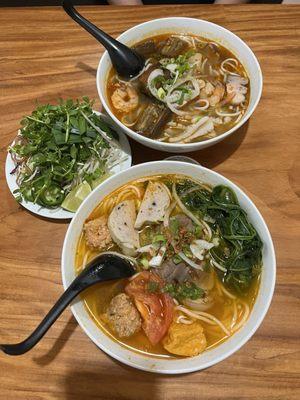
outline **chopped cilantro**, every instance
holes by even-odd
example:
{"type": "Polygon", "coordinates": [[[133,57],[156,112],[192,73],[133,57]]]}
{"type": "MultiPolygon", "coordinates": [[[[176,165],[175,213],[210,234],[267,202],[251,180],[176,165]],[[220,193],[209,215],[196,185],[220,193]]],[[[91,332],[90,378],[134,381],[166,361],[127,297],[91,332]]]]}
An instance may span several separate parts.
{"type": "Polygon", "coordinates": [[[174,284],[167,284],[164,286],[163,291],[170,294],[171,296],[179,301],[186,299],[196,300],[204,296],[204,290],[197,286],[195,283],[191,282],[180,283],[174,284]]]}
{"type": "Polygon", "coordinates": [[[147,258],[146,257],[142,257],[140,260],[140,262],[144,268],[144,269],[148,269],[149,267],[149,262],[147,258]]]}
{"type": "Polygon", "coordinates": [[[180,256],[176,254],[175,254],[172,260],[173,260],[174,264],[176,264],[176,265],[180,263],[182,260],[180,256]]]}
{"type": "Polygon", "coordinates": [[[179,222],[177,218],[175,217],[170,220],[170,225],[169,223],[170,229],[171,231],[174,236],[177,236],[179,228],[179,222]]]}
{"type": "Polygon", "coordinates": [[[192,258],[193,256],[192,251],[191,253],[190,246],[188,245],[184,245],[183,248],[183,253],[184,253],[186,257],[192,258]]]}
{"type": "Polygon", "coordinates": [[[147,288],[150,293],[157,293],[159,289],[159,285],[158,282],[150,281],[149,280],[147,288]]]}
{"type": "Polygon", "coordinates": [[[202,229],[199,225],[195,225],[194,229],[194,233],[196,237],[200,237],[202,233],[202,229]]]}

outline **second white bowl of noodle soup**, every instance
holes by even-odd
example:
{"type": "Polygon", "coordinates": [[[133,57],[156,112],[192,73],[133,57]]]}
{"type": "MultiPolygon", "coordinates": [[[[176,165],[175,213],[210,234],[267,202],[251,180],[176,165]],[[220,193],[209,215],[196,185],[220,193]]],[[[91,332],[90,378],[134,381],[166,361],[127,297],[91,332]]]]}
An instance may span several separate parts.
{"type": "Polygon", "coordinates": [[[126,134],[135,140],[151,148],[163,151],[178,153],[191,152],[211,146],[219,142],[227,137],[240,128],[250,117],[257,106],[261,96],[263,82],[261,69],[257,59],[251,49],[238,36],[226,29],[216,24],[206,21],[197,19],[181,17],[172,17],[152,20],[138,25],[126,31],[117,38],[122,42],[131,46],[147,38],[166,33],[181,33],[197,35],[219,43],[232,52],[243,65],[250,80],[250,98],[248,107],[244,115],[239,122],[226,132],[213,138],[197,142],[184,144],[180,143],[174,143],[160,142],[137,133],[120,122],[111,110],[106,88],[108,76],[112,66],[108,53],[104,53],[99,63],[97,74],[97,87],[100,98],[104,108],[109,115],[123,130],[126,134]]]}
{"type": "Polygon", "coordinates": [[[260,286],[255,303],[248,319],[242,328],[221,344],[197,356],[188,358],[175,358],[167,359],[150,356],[132,351],[113,340],[97,327],[88,312],[83,302],[79,299],[71,308],[74,315],[80,326],[94,343],[105,352],[122,363],[142,370],[166,374],[174,374],[185,373],[204,369],[221,361],[231,355],[247,342],[259,327],[269,307],[272,297],[275,283],[276,267],[275,255],[271,237],[265,221],[252,201],[240,188],[222,175],[198,165],[175,161],[158,161],[135,166],[108,179],[97,187],[83,202],[69,226],[64,242],[62,256],[62,277],[65,290],[75,278],[75,261],[77,244],[85,221],[105,196],[127,183],[143,177],[162,174],[180,174],[207,183],[213,186],[221,184],[229,186],[236,194],[241,207],[247,212],[249,218],[263,241],[263,263],[260,286]]]}

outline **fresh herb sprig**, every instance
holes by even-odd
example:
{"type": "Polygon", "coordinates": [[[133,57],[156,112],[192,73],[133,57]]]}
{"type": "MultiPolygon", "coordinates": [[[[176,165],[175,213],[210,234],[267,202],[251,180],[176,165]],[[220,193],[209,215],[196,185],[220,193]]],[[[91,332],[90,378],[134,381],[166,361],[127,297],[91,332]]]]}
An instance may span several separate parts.
{"type": "Polygon", "coordinates": [[[108,160],[112,161],[114,150],[104,137],[112,138],[115,134],[107,124],[92,111],[93,102],[85,96],[82,101],[69,99],[65,101],[61,100],[58,105],[38,105],[31,115],[24,117],[21,123],[21,129],[14,145],[9,150],[16,164],[16,168],[11,172],[16,174],[19,187],[15,192],[18,200],[30,201],[49,208],[54,208],[60,205],[68,193],[75,187],[85,181],[91,184],[107,173],[108,160]],[[100,129],[103,135],[98,134],[100,129]]]}
{"type": "Polygon", "coordinates": [[[161,287],[158,283],[153,281],[149,281],[147,287],[148,292],[154,294],[168,293],[172,297],[180,302],[186,299],[196,300],[204,296],[205,293],[203,289],[199,287],[193,282],[189,282],[189,281],[181,283],[169,283],[161,287]]]}
{"type": "Polygon", "coordinates": [[[203,289],[199,287],[193,282],[185,282],[183,283],[174,283],[166,284],[164,288],[163,289],[164,292],[168,293],[174,298],[180,302],[181,302],[186,299],[196,300],[202,297],[203,297],[204,293],[205,293],[203,289]]]}

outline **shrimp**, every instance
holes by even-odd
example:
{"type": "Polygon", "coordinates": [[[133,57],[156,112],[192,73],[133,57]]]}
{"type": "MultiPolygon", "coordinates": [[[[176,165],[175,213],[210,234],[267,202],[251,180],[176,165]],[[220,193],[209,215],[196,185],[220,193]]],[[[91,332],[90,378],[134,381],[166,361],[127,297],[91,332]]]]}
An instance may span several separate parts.
{"type": "Polygon", "coordinates": [[[139,101],[138,95],[136,91],[132,86],[123,84],[125,85],[119,85],[112,95],[111,98],[113,106],[118,110],[122,111],[126,113],[132,111],[137,108],[139,101]]]}

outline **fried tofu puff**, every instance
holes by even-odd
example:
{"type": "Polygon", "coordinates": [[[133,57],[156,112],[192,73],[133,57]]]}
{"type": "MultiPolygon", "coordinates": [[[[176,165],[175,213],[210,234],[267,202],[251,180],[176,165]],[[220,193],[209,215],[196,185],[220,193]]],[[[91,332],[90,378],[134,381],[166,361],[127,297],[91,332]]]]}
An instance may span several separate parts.
{"type": "Polygon", "coordinates": [[[202,325],[198,321],[194,321],[193,323],[188,326],[184,324],[173,322],[170,327],[166,336],[163,341],[163,345],[166,350],[172,354],[183,356],[195,356],[203,352],[207,345],[206,338],[204,334],[202,325]]]}

